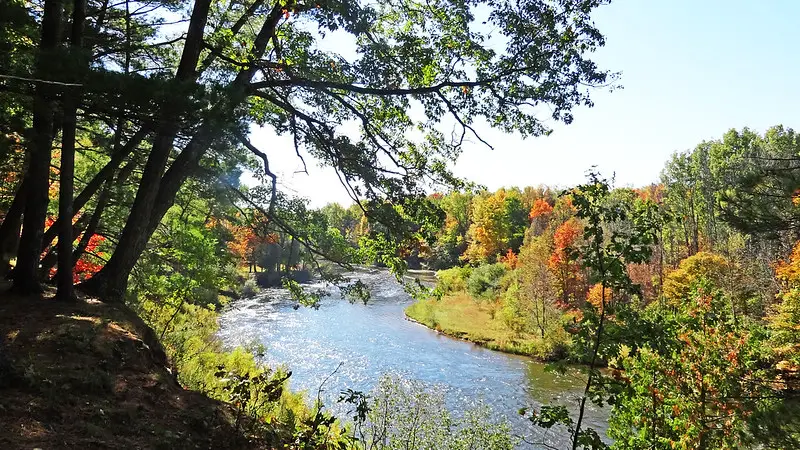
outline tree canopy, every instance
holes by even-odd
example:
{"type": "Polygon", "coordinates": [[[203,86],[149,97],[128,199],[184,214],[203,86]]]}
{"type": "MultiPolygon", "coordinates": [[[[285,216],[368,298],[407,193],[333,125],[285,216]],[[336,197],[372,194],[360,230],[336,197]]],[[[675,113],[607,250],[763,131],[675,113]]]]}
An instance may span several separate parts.
{"type": "MultiPolygon", "coordinates": [[[[108,260],[83,289],[108,299],[121,298],[128,276],[184,184],[191,178],[209,178],[238,187],[230,172],[249,153],[261,161],[265,182],[273,187],[265,211],[276,224],[285,223],[275,215],[278,185],[268,161],[276,152],[293,152],[334,168],[345,188],[370,221],[398,231],[433,211],[424,199],[429,187],[459,187],[464,184],[450,173],[450,165],[469,136],[482,141],[474,126],[479,123],[528,136],[548,134],[547,119],[570,123],[575,105],[591,105],[591,87],[614,84],[615,75],[597,67],[589,55],[605,43],[590,15],[604,0],[539,1],[398,2],[326,1],[216,1],[114,2],[91,0],[51,0],[27,4],[11,0],[5,32],[16,45],[3,51],[2,72],[3,93],[25,101],[3,104],[3,114],[12,114],[28,161],[7,229],[18,230],[15,218],[25,216],[13,281],[18,291],[38,290],[37,268],[40,249],[49,247],[58,229],[62,243],[72,241],[68,218],[61,218],[43,237],[50,187],[63,186],[60,215],[82,215],[92,203],[124,203],[130,214],[118,216],[110,235],[120,235],[108,260]],[[291,136],[294,148],[258,147],[248,140],[249,129],[260,126],[291,136]],[[70,173],[72,155],[78,153],[78,169],[87,150],[97,168],[75,177],[78,194],[73,200],[70,173]],[[63,167],[51,186],[47,171],[55,149],[60,149],[63,167]],[[102,196],[115,197],[114,184],[127,184],[126,197],[97,202],[102,196]]],[[[6,230],[3,241],[14,240],[17,231],[6,230]]],[[[389,234],[396,244],[407,233],[389,234]]],[[[95,212],[108,215],[105,204],[95,212]]]]}

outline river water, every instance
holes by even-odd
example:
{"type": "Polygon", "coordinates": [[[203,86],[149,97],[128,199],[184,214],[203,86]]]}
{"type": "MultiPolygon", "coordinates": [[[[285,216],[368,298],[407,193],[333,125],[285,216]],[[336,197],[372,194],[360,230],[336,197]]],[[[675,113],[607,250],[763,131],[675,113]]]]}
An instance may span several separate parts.
{"type": "MultiPolygon", "coordinates": [[[[393,373],[439,387],[446,392],[449,407],[456,413],[479,400],[489,405],[494,414],[507,418],[516,434],[541,438],[540,432],[527,424],[516,412],[523,407],[535,407],[547,402],[574,406],[583,388],[583,379],[576,370],[560,375],[546,370],[544,365],[528,358],[488,350],[470,343],[450,338],[405,319],[404,309],[414,301],[386,271],[364,270],[348,275],[361,280],[370,287],[372,297],[366,305],[343,300],[336,289],[329,289],[330,296],[324,298],[318,310],[303,307],[297,308],[286,292],[279,289],[266,290],[254,297],[237,301],[221,315],[219,336],[227,347],[262,343],[266,348],[265,362],[273,367],[284,365],[294,372],[290,380],[292,389],[308,391],[313,398],[325,379],[322,400],[337,413],[344,414],[335,404],[340,391],[347,389],[369,391],[384,373],[393,373]]],[[[584,424],[597,430],[605,430],[606,413],[591,406],[584,424]]],[[[547,436],[548,443],[561,448],[565,443],[565,437],[551,431],[547,436]]]]}

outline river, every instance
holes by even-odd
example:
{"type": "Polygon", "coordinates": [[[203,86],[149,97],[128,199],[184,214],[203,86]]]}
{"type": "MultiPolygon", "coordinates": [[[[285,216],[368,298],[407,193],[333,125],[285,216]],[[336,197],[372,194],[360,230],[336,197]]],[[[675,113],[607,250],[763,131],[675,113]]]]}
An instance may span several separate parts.
{"type": "MultiPolygon", "coordinates": [[[[545,365],[528,358],[488,350],[473,344],[448,337],[405,319],[404,310],[413,300],[387,271],[365,270],[348,275],[360,279],[370,287],[372,297],[366,305],[343,300],[336,289],[323,299],[319,309],[297,308],[286,292],[279,289],[265,290],[253,298],[239,300],[221,314],[219,336],[227,347],[261,342],[266,348],[265,362],[271,366],[285,365],[292,370],[291,388],[315,393],[326,378],[322,399],[339,414],[335,402],[341,390],[348,389],[369,391],[383,374],[390,372],[437,386],[446,392],[449,407],[457,412],[479,399],[490,406],[494,412],[508,419],[515,433],[522,435],[539,435],[517,413],[519,408],[551,403],[574,405],[583,388],[582,376],[575,370],[562,375],[545,370],[545,365]]],[[[605,430],[606,413],[592,406],[584,423],[597,430],[605,430]]],[[[550,434],[549,444],[563,447],[565,437],[550,434]]]]}

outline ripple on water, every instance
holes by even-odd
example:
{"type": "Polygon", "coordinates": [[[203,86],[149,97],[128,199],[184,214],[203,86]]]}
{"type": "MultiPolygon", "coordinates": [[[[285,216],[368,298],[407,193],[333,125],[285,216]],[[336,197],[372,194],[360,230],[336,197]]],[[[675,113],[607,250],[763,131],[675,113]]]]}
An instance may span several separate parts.
{"type": "MultiPolygon", "coordinates": [[[[350,303],[342,299],[337,289],[330,289],[330,296],[323,298],[319,310],[307,308],[294,309],[287,292],[280,289],[267,290],[252,298],[239,300],[221,314],[219,335],[226,346],[246,345],[256,342],[266,346],[265,362],[272,366],[287,365],[293,372],[291,382],[292,388],[316,394],[322,382],[328,377],[321,399],[336,412],[343,415],[346,411],[335,404],[339,392],[345,389],[369,391],[384,373],[392,372],[439,387],[447,397],[449,407],[458,412],[480,400],[509,420],[517,433],[528,433],[532,431],[516,413],[517,409],[556,401],[572,404],[583,388],[581,382],[569,375],[561,376],[544,370],[544,366],[527,358],[490,351],[462,341],[451,339],[404,319],[404,309],[413,301],[389,274],[378,270],[355,273],[371,290],[373,296],[367,305],[350,303]],[[335,375],[330,374],[342,363],[335,375]]],[[[605,429],[605,413],[594,408],[588,411],[587,423],[597,429],[605,429]]],[[[312,289],[325,288],[320,284],[315,284],[312,289]]]]}

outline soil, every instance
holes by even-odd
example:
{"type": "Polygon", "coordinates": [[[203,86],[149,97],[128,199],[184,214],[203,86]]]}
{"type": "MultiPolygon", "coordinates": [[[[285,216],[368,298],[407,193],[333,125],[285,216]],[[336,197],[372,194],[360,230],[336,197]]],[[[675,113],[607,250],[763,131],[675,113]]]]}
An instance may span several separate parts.
{"type": "Polygon", "coordinates": [[[257,447],[233,427],[233,409],[227,404],[208,398],[201,393],[182,389],[166,365],[166,359],[154,341],[146,337],[153,333],[128,309],[90,299],[67,302],[56,301],[51,293],[38,297],[22,297],[8,293],[8,286],[0,284],[0,449],[98,449],[105,448],[148,449],[205,448],[224,449],[257,447]]]}

